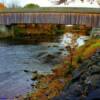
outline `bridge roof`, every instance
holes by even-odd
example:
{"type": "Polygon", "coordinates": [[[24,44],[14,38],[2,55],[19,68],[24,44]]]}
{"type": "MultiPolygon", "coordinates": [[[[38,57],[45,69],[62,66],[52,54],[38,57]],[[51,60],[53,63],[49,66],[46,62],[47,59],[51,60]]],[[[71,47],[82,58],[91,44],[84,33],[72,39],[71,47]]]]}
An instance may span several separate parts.
{"type": "Polygon", "coordinates": [[[29,13],[27,12],[32,13],[43,13],[41,12],[49,13],[53,13],[51,12],[58,13],[93,13],[100,14],[100,8],[84,8],[80,7],[82,8],[76,7],[78,8],[74,7],[76,8],[72,7],[41,7],[39,8],[32,9],[28,8],[24,8],[10,9],[12,8],[6,9],[8,8],[1,10],[0,9],[0,13],[29,13]]]}

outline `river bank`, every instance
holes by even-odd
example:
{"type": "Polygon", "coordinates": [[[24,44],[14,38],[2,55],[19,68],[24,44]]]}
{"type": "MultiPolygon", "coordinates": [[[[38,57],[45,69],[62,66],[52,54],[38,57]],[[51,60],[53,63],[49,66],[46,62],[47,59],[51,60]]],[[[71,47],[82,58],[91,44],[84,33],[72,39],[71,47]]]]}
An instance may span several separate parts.
{"type": "MultiPolygon", "coordinates": [[[[40,97],[43,100],[66,100],[67,96],[68,95],[69,95],[69,100],[73,100],[73,94],[75,98],[75,100],[77,100],[75,96],[79,93],[80,94],[82,91],[89,92],[87,94],[83,93],[81,97],[84,96],[85,96],[90,93],[88,90],[86,90],[80,91],[80,89],[84,88],[87,89],[87,86],[85,87],[79,85],[81,84],[85,85],[86,84],[80,83],[81,78],[80,74],[84,77],[86,82],[93,85],[96,82],[98,82],[100,76],[98,73],[98,77],[94,78],[96,73],[93,71],[97,70],[94,68],[95,70],[91,70],[91,67],[96,66],[98,66],[95,68],[99,68],[98,65],[94,65],[94,62],[92,65],[92,60],[91,56],[92,58],[94,55],[96,57],[93,59],[98,59],[97,61],[99,64],[99,60],[100,46],[100,40],[93,39],[88,42],[82,47],[78,50],[74,52],[73,61],[73,67],[68,63],[69,61],[69,57],[65,57],[64,62],[56,67],[56,68],[52,70],[53,72],[52,74],[40,77],[39,76],[38,83],[34,86],[33,84],[33,88],[36,87],[37,89],[37,90],[29,95],[28,96],[26,100],[40,100],[40,97]],[[78,68],[80,69],[80,66],[84,66],[82,68],[82,70],[86,69],[84,70],[86,71],[81,74],[81,71],[80,71],[77,73],[78,68]],[[90,69],[94,74],[94,76],[90,75],[91,76],[84,76],[87,72],[90,74],[90,69]],[[79,86],[78,90],[72,86],[74,86],[74,85],[78,87],[79,86]],[[91,65],[88,65],[88,62],[89,58],[91,62],[89,64],[91,65]],[[70,96],[70,90],[72,91],[72,96],[70,96]],[[89,79],[90,77],[91,83],[90,83],[88,79],[89,79]],[[66,87],[69,88],[68,92],[66,88],[66,87]],[[96,56],[95,55],[95,52],[97,52],[96,55],[98,56],[96,56]],[[85,63],[87,65],[81,65],[85,63]],[[92,82],[92,78],[94,79],[92,82]],[[67,95],[66,92],[67,91],[68,94],[67,95]],[[75,95],[73,93],[74,91],[75,95]],[[81,54],[81,59],[80,57],[81,54]],[[57,96],[59,97],[54,97],[57,96]],[[79,88],[81,87],[83,88],[79,88]],[[59,95],[61,96],[58,96],[59,95]]],[[[91,88],[92,90],[92,87],[91,88]]]]}
{"type": "MultiPolygon", "coordinates": [[[[1,74],[0,78],[2,82],[0,84],[1,89],[0,94],[1,98],[3,97],[13,99],[11,98],[18,97],[21,95],[26,95],[28,91],[30,96],[30,93],[37,91],[37,89],[40,89],[40,95],[41,93],[41,89],[44,88],[43,92],[44,90],[45,92],[47,88],[50,81],[50,86],[49,91],[51,91],[50,98],[56,96],[62,89],[64,85],[67,81],[68,80],[70,80],[72,76],[69,73],[68,77],[66,77],[66,74],[70,72],[72,69],[69,67],[68,66],[68,70],[66,69],[67,65],[66,64],[68,63],[64,60],[67,58],[67,61],[69,61],[68,57],[66,57],[68,55],[67,49],[63,47],[65,46],[61,46],[61,43],[64,37],[62,35],[61,41],[56,43],[50,42],[41,42],[38,44],[30,43],[27,45],[28,44],[23,44],[23,41],[13,41],[7,42],[10,40],[8,40],[4,42],[2,41],[0,45],[0,53],[1,51],[0,58],[1,64],[0,66],[1,74]],[[54,94],[54,88],[56,92],[54,94]],[[10,85],[11,87],[8,86],[10,85]],[[60,85],[61,87],[58,86],[60,85]],[[66,80],[66,78],[68,79],[66,80]]],[[[34,100],[33,97],[32,100],[34,100]]],[[[56,38],[58,38],[57,36],[56,38]]],[[[26,41],[25,43],[27,43],[26,41]]],[[[39,94],[38,92],[37,94],[39,94]]],[[[46,100],[48,100],[47,98],[46,100]]]]}
{"type": "Polygon", "coordinates": [[[99,95],[100,91],[100,61],[99,63],[100,59],[100,48],[98,48],[94,54],[86,60],[82,62],[79,66],[79,68],[78,68],[72,72],[72,79],[70,83],[71,84],[66,84],[63,89],[63,91],[61,91],[60,96],[57,97],[57,96],[52,99],[53,100],[99,100],[100,98],[100,93],[99,95]]]}

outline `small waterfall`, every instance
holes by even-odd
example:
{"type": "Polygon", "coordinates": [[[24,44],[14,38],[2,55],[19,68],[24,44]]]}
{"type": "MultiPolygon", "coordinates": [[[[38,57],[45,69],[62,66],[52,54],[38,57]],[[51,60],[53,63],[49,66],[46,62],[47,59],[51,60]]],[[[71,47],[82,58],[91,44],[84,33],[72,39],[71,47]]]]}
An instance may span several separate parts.
{"type": "Polygon", "coordinates": [[[61,41],[61,46],[65,46],[64,47],[68,46],[71,42],[72,33],[65,33],[62,38],[61,41]]]}
{"type": "MultiPolygon", "coordinates": [[[[62,38],[61,40],[61,44],[60,45],[64,47],[69,46],[71,45],[72,37],[73,37],[73,33],[65,33],[62,38]]],[[[84,45],[86,39],[87,40],[90,38],[87,36],[79,36],[76,41],[76,44],[78,47],[84,45]]]]}

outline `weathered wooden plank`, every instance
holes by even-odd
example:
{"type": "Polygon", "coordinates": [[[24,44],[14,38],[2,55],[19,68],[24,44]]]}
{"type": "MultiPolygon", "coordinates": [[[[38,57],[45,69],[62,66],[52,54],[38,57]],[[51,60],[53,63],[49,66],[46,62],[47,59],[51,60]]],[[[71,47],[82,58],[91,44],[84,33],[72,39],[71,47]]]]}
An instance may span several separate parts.
{"type": "Polygon", "coordinates": [[[47,23],[62,24],[83,24],[94,27],[100,27],[100,16],[99,12],[98,14],[93,13],[95,14],[91,13],[93,14],[89,13],[88,14],[86,13],[73,13],[69,12],[71,13],[0,13],[0,24],[5,25],[15,24],[26,23],[24,24],[33,23],[47,23]]]}

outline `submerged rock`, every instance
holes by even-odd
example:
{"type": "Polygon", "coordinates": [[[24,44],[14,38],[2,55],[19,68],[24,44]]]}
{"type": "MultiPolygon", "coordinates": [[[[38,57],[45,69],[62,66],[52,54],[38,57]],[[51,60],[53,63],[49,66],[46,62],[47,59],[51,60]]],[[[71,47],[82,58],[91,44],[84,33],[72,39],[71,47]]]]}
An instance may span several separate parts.
{"type": "Polygon", "coordinates": [[[61,52],[57,52],[53,54],[47,52],[44,54],[42,54],[38,56],[39,61],[44,64],[50,64],[54,65],[60,63],[61,61],[61,57],[60,59],[61,55],[60,57],[61,52]]]}
{"type": "Polygon", "coordinates": [[[46,54],[48,52],[42,51],[44,52],[40,52],[37,56],[38,57],[40,57],[46,54]]]}
{"type": "Polygon", "coordinates": [[[27,72],[31,72],[28,70],[24,70],[24,72],[29,73],[27,72]]]}

